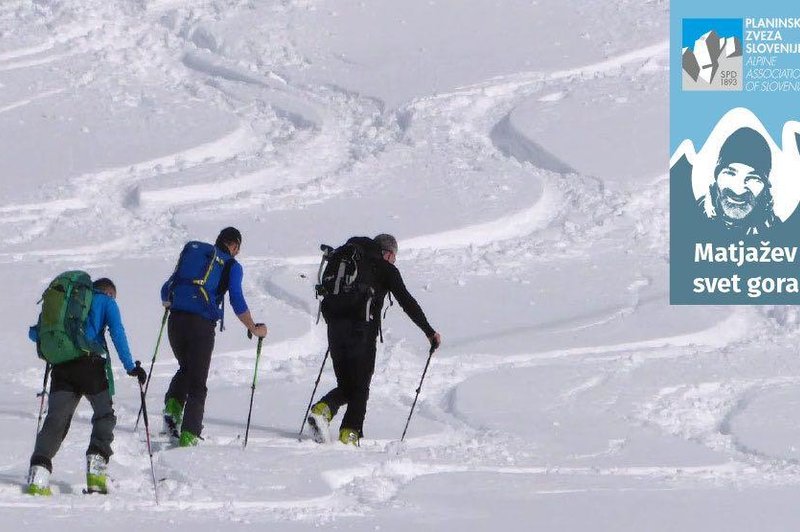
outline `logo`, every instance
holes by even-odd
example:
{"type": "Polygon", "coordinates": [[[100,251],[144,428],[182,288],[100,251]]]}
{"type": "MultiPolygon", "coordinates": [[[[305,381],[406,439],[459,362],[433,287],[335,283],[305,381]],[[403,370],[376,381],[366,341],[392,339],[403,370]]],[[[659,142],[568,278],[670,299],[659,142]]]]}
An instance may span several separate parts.
{"type": "Polygon", "coordinates": [[[681,60],[682,66],[682,90],[687,91],[741,91],[743,87],[743,54],[742,50],[743,28],[742,19],[683,19],[681,60]]]}

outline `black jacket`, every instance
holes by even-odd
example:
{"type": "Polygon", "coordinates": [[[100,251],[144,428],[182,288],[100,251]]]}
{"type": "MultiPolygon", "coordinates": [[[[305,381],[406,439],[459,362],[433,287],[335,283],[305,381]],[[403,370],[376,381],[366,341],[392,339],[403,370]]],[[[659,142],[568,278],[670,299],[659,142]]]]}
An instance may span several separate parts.
{"type": "Polygon", "coordinates": [[[382,259],[375,261],[375,292],[370,311],[371,317],[379,326],[382,318],[382,310],[386,294],[390,292],[410,319],[429,337],[435,333],[419,304],[407,289],[397,267],[385,260],[382,259]]]}

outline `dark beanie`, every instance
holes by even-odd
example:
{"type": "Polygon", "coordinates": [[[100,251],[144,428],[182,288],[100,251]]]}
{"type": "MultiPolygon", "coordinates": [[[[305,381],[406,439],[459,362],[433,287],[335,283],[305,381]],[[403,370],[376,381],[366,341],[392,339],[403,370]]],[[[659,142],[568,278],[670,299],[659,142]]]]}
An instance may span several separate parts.
{"type": "Polygon", "coordinates": [[[722,168],[726,167],[733,163],[745,164],[753,168],[754,172],[766,180],[771,170],[771,153],[768,143],[760,133],[748,127],[744,127],[737,130],[726,139],[721,148],[715,172],[716,177],[722,168]]]}
{"type": "Polygon", "coordinates": [[[233,227],[225,227],[219,234],[216,240],[215,246],[221,246],[226,244],[235,243],[241,246],[242,236],[239,230],[233,227]]]}

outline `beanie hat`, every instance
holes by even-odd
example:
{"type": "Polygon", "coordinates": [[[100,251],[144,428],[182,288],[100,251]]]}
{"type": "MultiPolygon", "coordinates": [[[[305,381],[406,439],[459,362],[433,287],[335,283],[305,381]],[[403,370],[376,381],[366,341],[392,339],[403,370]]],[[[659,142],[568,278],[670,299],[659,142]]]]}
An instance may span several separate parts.
{"type": "Polygon", "coordinates": [[[724,168],[733,163],[745,164],[753,168],[756,174],[767,180],[770,172],[772,155],[768,143],[760,133],[748,127],[744,127],[737,130],[726,139],[720,150],[719,157],[715,171],[715,177],[724,168]]]}

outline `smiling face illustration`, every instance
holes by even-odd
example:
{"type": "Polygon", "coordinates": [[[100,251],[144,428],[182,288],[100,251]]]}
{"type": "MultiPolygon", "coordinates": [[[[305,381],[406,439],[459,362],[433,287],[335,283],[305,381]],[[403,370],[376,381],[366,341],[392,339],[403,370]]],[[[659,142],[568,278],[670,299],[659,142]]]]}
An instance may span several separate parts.
{"type": "Polygon", "coordinates": [[[733,162],[720,169],[716,177],[719,194],[718,198],[719,214],[730,220],[741,220],[748,216],[757,207],[758,199],[766,187],[766,176],[759,175],[753,167],[743,163],[733,162]]]}
{"type": "Polygon", "coordinates": [[[780,220],[774,215],[770,176],[772,165],[772,152],[764,136],[755,130],[747,127],[743,127],[734,131],[724,142],[721,147],[714,172],[714,180],[710,185],[707,194],[697,202],[707,217],[724,227],[748,235],[759,235],[779,224],[780,220]]]}

